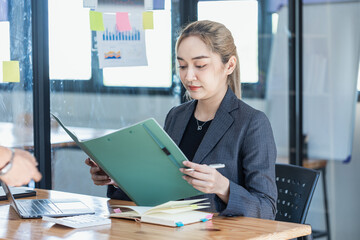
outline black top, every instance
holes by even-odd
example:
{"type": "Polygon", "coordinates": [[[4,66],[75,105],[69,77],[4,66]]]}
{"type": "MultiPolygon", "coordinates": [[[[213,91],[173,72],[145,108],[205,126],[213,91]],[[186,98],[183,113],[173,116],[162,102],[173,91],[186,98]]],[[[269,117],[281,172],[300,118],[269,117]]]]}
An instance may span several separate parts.
{"type": "Polygon", "coordinates": [[[206,122],[198,121],[195,117],[193,113],[188,123],[182,138],[180,142],[179,147],[185,155],[189,161],[192,161],[195,154],[204,136],[210,125],[212,120],[206,122]],[[197,130],[200,128],[202,130],[197,130]]]}

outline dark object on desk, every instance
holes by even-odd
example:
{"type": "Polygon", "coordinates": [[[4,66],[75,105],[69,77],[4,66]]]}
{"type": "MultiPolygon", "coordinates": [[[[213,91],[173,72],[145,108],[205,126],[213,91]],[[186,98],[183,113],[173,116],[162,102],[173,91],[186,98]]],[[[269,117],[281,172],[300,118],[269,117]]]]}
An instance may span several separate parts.
{"type": "MultiPolygon", "coordinates": [[[[19,198],[34,196],[36,196],[36,191],[20,187],[11,187],[11,191],[16,199],[19,198]]],[[[0,189],[0,200],[7,200],[6,195],[2,187],[0,189]]]]}
{"type": "MultiPolygon", "coordinates": [[[[319,178],[320,172],[316,170],[308,169],[303,167],[287,164],[276,164],[276,181],[278,192],[277,208],[277,212],[275,220],[304,224],[306,219],[309,208],[316,186],[317,182],[319,178]]],[[[308,237],[312,240],[312,235],[308,237]]]]}

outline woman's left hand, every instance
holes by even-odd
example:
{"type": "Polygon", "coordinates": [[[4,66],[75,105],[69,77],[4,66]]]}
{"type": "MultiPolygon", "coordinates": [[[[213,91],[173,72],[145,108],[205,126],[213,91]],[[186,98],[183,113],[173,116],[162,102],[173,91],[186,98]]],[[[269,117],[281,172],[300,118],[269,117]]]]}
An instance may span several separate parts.
{"type": "Polygon", "coordinates": [[[184,168],[180,168],[180,171],[185,174],[183,178],[196,189],[202,192],[207,193],[215,193],[226,203],[228,202],[229,194],[229,188],[230,184],[229,180],[217,171],[217,170],[206,165],[197,164],[189,161],[184,161],[183,165],[190,168],[194,170],[189,170],[184,168]]]}

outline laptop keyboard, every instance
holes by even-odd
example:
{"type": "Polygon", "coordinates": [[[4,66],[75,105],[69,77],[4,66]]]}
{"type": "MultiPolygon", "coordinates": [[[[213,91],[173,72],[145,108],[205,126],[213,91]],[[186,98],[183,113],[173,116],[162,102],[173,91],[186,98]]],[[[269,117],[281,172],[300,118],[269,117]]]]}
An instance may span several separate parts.
{"type": "Polygon", "coordinates": [[[48,215],[52,214],[61,213],[61,211],[50,201],[46,199],[40,199],[36,200],[25,200],[17,201],[18,205],[21,209],[21,211],[26,213],[28,215],[35,216],[44,215],[48,215]]]}

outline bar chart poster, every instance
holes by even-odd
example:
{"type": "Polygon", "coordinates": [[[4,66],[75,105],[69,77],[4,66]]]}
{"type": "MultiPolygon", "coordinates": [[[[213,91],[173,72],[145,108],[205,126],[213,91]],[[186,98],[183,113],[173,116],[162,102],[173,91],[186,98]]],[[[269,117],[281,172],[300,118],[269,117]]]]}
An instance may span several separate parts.
{"type": "Polygon", "coordinates": [[[105,31],[97,31],[98,54],[99,58],[99,68],[111,67],[132,66],[146,66],[148,65],[146,53],[145,34],[142,25],[142,18],[140,14],[129,13],[129,18],[132,29],[129,31],[118,31],[116,27],[116,14],[105,14],[104,12],[103,16],[105,31]]]}

